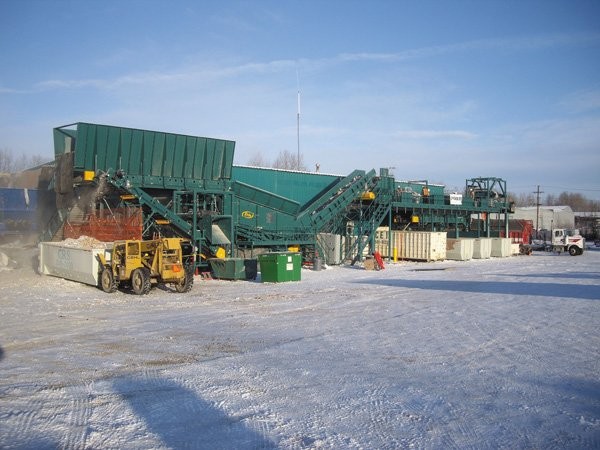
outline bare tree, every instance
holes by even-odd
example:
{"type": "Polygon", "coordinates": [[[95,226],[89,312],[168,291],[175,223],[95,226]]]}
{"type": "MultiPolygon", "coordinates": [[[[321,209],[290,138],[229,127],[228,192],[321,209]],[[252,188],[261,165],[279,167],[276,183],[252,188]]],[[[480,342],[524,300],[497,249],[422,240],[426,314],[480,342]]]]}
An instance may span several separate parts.
{"type": "Polygon", "coordinates": [[[545,199],[545,202],[542,204],[549,206],[557,205],[557,199],[555,195],[553,194],[548,194],[545,199]]]}
{"type": "Polygon", "coordinates": [[[570,206],[573,211],[584,212],[595,212],[600,210],[600,202],[595,200],[591,200],[579,193],[563,192],[557,196],[553,194],[548,194],[545,199],[545,205],[550,206],[570,206]]]}
{"type": "Polygon", "coordinates": [[[0,172],[13,172],[14,160],[13,156],[12,151],[5,148],[0,149],[0,172]]]}
{"type": "Polygon", "coordinates": [[[260,167],[268,167],[270,163],[266,160],[261,152],[256,152],[248,161],[247,165],[251,166],[260,167]]]}
{"type": "Polygon", "coordinates": [[[509,199],[515,202],[515,205],[520,207],[535,206],[536,204],[536,199],[533,193],[522,193],[518,194],[510,193],[508,194],[509,199]]]}
{"type": "Polygon", "coordinates": [[[44,158],[39,155],[32,155],[22,154],[17,158],[15,158],[13,151],[4,147],[3,149],[0,149],[0,172],[10,173],[22,171],[42,164],[48,160],[48,158],[44,158]]]}
{"type": "Polygon", "coordinates": [[[287,150],[285,150],[280,152],[273,165],[274,168],[284,169],[291,170],[297,170],[306,171],[307,169],[304,163],[302,153],[299,160],[297,155],[287,150]]]}

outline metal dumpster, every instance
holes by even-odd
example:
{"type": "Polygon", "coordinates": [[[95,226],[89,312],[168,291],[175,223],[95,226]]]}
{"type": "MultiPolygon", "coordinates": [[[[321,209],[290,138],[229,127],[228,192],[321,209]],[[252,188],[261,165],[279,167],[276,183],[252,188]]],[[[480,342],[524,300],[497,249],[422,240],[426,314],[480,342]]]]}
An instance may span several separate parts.
{"type": "Polygon", "coordinates": [[[259,261],[261,277],[261,282],[276,282],[297,281],[301,281],[301,265],[302,259],[300,253],[284,252],[278,253],[268,253],[259,256],[259,261]]]}
{"type": "Polygon", "coordinates": [[[69,246],[64,243],[56,242],[43,242],[39,244],[40,253],[39,260],[39,273],[46,275],[50,275],[91,285],[98,286],[100,267],[97,255],[106,252],[107,248],[81,248],[69,246]]]}
{"type": "Polygon", "coordinates": [[[245,260],[241,258],[225,258],[221,259],[215,258],[209,260],[209,263],[213,272],[214,277],[218,279],[235,280],[246,279],[246,270],[244,262],[245,260]]]}

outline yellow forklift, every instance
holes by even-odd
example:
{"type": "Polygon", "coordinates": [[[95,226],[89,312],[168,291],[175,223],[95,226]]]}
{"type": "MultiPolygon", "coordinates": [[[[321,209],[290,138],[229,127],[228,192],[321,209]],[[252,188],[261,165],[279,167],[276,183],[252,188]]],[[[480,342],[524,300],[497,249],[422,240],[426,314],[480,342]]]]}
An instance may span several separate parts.
{"type": "Polygon", "coordinates": [[[112,249],[98,255],[101,264],[100,287],[107,293],[115,292],[119,287],[130,287],[135,294],[143,295],[149,292],[153,284],[172,284],[177,292],[183,293],[191,290],[193,283],[193,248],[189,240],[180,238],[161,238],[154,240],[131,240],[115,241],[112,249]]]}

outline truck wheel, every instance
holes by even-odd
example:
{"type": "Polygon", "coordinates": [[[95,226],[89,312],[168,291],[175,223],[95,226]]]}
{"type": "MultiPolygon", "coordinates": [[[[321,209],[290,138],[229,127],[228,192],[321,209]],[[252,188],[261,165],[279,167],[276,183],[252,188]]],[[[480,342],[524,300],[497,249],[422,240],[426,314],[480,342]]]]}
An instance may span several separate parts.
{"type": "Polygon", "coordinates": [[[101,277],[100,282],[102,290],[107,293],[114,293],[117,289],[117,283],[114,278],[113,273],[111,267],[105,266],[101,273],[101,277]]]}
{"type": "Polygon", "coordinates": [[[568,251],[571,256],[575,256],[579,254],[579,251],[577,247],[575,246],[571,246],[568,251]]]}
{"type": "Polygon", "coordinates": [[[193,283],[193,271],[191,270],[186,270],[185,277],[182,278],[179,282],[175,283],[175,287],[176,291],[180,293],[184,293],[188,292],[192,289],[193,283]]]}
{"type": "Polygon", "coordinates": [[[151,286],[150,273],[148,269],[144,268],[138,268],[133,271],[131,275],[131,284],[133,292],[138,295],[144,295],[149,293],[151,286]]]}

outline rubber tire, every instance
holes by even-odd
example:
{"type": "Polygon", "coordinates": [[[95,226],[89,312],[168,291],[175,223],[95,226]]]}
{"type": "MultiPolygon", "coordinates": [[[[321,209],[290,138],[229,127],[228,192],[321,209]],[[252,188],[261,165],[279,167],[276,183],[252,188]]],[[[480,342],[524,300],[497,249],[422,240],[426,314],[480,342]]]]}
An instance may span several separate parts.
{"type": "Polygon", "coordinates": [[[185,276],[180,282],[176,283],[175,282],[175,287],[176,291],[180,293],[184,293],[188,292],[192,289],[194,277],[193,272],[192,270],[186,270],[186,272],[185,276]]]}
{"type": "Polygon", "coordinates": [[[117,289],[117,282],[115,281],[113,273],[111,267],[105,266],[101,272],[100,281],[100,286],[104,292],[109,293],[114,293],[117,289]]]}
{"type": "Polygon", "coordinates": [[[137,295],[144,295],[148,294],[151,288],[150,271],[146,268],[138,268],[133,271],[131,275],[131,283],[132,291],[137,295]]]}
{"type": "Polygon", "coordinates": [[[568,251],[571,256],[575,256],[579,254],[579,249],[575,246],[571,246],[568,251]]]}

